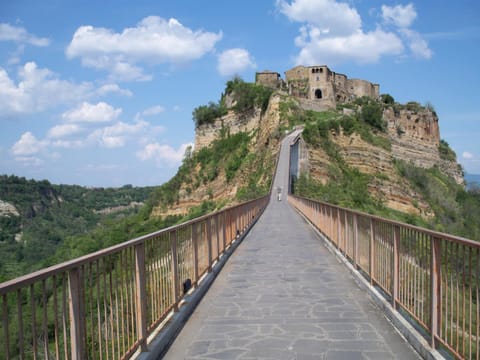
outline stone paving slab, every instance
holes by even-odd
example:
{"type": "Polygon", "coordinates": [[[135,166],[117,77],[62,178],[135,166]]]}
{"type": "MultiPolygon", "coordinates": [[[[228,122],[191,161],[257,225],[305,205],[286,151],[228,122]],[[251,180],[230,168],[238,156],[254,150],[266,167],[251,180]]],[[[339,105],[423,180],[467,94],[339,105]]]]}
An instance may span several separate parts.
{"type": "MultiPolygon", "coordinates": [[[[286,202],[273,199],[266,211],[229,260],[167,353],[165,359],[205,360],[210,359],[274,360],[347,359],[420,359],[417,354],[396,331],[364,291],[359,288],[348,271],[326,248],[313,230],[286,202]]],[[[283,145],[275,185],[286,189],[286,167],[288,163],[283,145]]]]}

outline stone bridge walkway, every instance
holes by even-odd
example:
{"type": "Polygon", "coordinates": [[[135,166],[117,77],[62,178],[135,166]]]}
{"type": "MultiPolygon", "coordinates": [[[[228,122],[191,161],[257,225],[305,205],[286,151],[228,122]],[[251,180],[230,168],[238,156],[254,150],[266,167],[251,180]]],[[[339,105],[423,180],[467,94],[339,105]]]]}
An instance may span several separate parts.
{"type": "Polygon", "coordinates": [[[282,201],[276,200],[276,190],[266,211],[229,260],[163,359],[196,359],[269,359],[273,360],[292,359],[302,360],[313,359],[420,359],[416,353],[396,331],[364,291],[359,288],[346,268],[327,250],[322,241],[311,228],[286,201],[288,157],[288,143],[293,135],[284,141],[274,186],[283,188],[282,201]]]}

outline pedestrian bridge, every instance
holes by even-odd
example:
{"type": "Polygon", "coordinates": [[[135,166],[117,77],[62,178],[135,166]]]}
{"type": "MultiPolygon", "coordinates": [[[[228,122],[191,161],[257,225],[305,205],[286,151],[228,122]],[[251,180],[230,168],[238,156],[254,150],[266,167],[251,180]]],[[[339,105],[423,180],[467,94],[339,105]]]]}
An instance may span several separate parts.
{"type": "Polygon", "coordinates": [[[460,358],[479,358],[480,324],[479,288],[480,262],[480,243],[380,218],[319,202],[287,195],[290,142],[298,134],[294,133],[283,140],[273,187],[283,189],[281,199],[275,190],[269,196],[249,202],[0,284],[2,321],[0,325],[0,359],[221,359],[407,359],[453,357],[460,358]]]}

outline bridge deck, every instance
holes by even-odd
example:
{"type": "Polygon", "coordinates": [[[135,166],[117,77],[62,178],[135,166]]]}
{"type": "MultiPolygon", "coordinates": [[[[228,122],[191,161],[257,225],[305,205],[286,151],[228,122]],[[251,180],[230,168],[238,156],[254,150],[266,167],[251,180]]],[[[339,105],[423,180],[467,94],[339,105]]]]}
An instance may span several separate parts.
{"type": "MultiPolygon", "coordinates": [[[[419,359],[418,355],[395,330],[365,293],[359,289],[347,269],[336,260],[311,228],[284,199],[278,202],[273,193],[271,202],[262,217],[229,260],[185,326],[164,358],[169,359],[276,359],[419,359]]],[[[275,185],[286,189],[288,159],[288,143],[283,143],[275,185]]]]}

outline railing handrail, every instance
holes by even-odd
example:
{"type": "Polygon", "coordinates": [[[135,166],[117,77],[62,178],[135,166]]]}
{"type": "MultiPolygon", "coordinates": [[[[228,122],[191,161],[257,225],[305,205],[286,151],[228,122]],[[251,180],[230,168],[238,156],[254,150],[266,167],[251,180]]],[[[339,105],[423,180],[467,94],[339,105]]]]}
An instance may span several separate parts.
{"type": "Polygon", "coordinates": [[[121,243],[67,261],[44,268],[4,282],[0,283],[0,296],[19,288],[27,286],[33,283],[47,278],[55,274],[63,271],[67,271],[105,256],[114,254],[120,252],[126,248],[134,246],[153,238],[172,231],[204,220],[214,216],[220,213],[235,209],[239,207],[247,205],[266,197],[267,195],[226,208],[187,221],[183,223],[171,226],[121,243]]]}
{"type": "Polygon", "coordinates": [[[148,338],[172,311],[176,312],[191,287],[198,287],[205,274],[213,271],[215,265],[234,243],[243,237],[259,218],[271,198],[267,195],[226,208],[62,263],[16,278],[0,284],[0,311],[2,319],[0,323],[0,351],[6,358],[36,356],[79,359],[104,354],[106,358],[119,359],[129,358],[136,351],[146,351],[148,338]]]}
{"type": "Polygon", "coordinates": [[[480,241],[477,241],[459,236],[454,235],[433,230],[418,226],[413,225],[399,221],[390,219],[375,215],[344,207],[319,200],[301,196],[290,194],[291,197],[312,201],[324,205],[326,205],[343,211],[347,211],[350,213],[359,215],[393,225],[396,225],[413,230],[418,231],[436,238],[437,237],[447,240],[460,243],[478,248],[480,248],[480,241]]]}
{"type": "MultiPolygon", "coordinates": [[[[353,268],[372,286],[381,289],[378,295],[391,304],[393,313],[407,318],[409,322],[416,323],[429,340],[429,349],[413,341],[415,347],[426,356],[429,351],[439,348],[445,349],[457,359],[480,358],[480,276],[480,242],[431,230],[349,209],[317,200],[290,195],[288,199],[297,210],[305,216],[309,221],[353,268]]],[[[422,336],[404,333],[407,337],[422,336]]]]}

